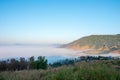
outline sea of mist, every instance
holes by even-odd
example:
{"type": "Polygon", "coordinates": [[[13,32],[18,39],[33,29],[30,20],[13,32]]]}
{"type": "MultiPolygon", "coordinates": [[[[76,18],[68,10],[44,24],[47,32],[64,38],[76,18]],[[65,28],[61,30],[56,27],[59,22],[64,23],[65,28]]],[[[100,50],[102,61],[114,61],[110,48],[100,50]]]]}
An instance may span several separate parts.
{"type": "Polygon", "coordinates": [[[59,48],[60,45],[51,45],[53,44],[49,45],[45,45],[41,44],[41,45],[36,44],[38,45],[34,44],[15,44],[13,45],[0,45],[0,59],[16,58],[23,57],[28,58],[32,56],[38,57],[39,56],[45,56],[46,58],[47,60],[48,58],[48,62],[51,62],[49,63],[59,60],[69,58],[75,58],[79,56],[76,55],[76,51],[70,50],[63,48],[59,48]]]}
{"type": "MultiPolygon", "coordinates": [[[[48,59],[48,63],[50,63],[60,60],[68,58],[70,59],[71,58],[76,58],[80,56],[88,56],[88,54],[82,53],[83,52],[79,50],[79,51],[72,50],[63,48],[60,48],[61,45],[45,45],[41,44],[43,45],[39,45],[33,44],[35,45],[27,44],[16,44],[12,45],[0,45],[0,59],[5,59],[16,58],[23,57],[28,58],[32,56],[38,57],[39,56],[45,56],[46,59],[48,59]]],[[[101,55],[100,56],[120,56],[120,55],[106,54],[103,54],[101,55]]],[[[98,56],[100,55],[90,55],[93,56],[98,56]]]]}

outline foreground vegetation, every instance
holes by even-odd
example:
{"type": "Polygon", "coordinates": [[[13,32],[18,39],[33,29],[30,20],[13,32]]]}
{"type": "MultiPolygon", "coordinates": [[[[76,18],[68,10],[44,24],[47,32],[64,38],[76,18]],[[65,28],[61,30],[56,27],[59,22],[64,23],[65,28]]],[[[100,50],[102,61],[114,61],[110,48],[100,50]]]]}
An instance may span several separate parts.
{"type": "Polygon", "coordinates": [[[53,68],[50,67],[46,70],[30,70],[14,71],[9,71],[1,72],[0,75],[0,80],[120,80],[120,60],[93,60],[88,62],[84,61],[77,62],[71,65],[63,65],[59,67],[53,68]]]}

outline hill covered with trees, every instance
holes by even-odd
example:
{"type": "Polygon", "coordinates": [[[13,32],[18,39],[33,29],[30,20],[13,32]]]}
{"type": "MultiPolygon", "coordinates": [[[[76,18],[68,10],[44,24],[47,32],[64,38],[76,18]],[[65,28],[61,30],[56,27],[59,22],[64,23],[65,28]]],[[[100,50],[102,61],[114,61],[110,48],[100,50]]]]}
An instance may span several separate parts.
{"type": "Polygon", "coordinates": [[[118,35],[93,35],[84,37],[74,41],[68,44],[64,45],[65,48],[76,50],[88,50],[89,53],[110,53],[111,52],[120,53],[120,34],[116,34],[118,35]]]}

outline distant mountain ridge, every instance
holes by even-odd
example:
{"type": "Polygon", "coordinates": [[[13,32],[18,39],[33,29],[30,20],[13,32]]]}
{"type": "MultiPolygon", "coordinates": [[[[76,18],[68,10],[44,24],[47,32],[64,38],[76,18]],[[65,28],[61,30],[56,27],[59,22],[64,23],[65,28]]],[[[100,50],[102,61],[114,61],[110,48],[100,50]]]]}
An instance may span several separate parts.
{"type": "Polygon", "coordinates": [[[118,53],[116,52],[120,53],[120,34],[116,34],[118,35],[93,35],[84,37],[74,41],[68,44],[64,45],[65,48],[76,50],[88,50],[85,52],[90,53],[97,53],[95,54],[102,53],[109,53],[113,52],[118,53]]]}
{"type": "Polygon", "coordinates": [[[37,44],[38,43],[34,44],[31,43],[30,45],[30,43],[26,44],[28,43],[15,43],[11,44],[0,44],[0,46],[43,46],[41,47],[49,46],[58,47],[63,44],[52,44],[54,43],[48,44],[43,44],[45,43],[41,44],[43,43],[39,44],[41,43],[37,44]]]}

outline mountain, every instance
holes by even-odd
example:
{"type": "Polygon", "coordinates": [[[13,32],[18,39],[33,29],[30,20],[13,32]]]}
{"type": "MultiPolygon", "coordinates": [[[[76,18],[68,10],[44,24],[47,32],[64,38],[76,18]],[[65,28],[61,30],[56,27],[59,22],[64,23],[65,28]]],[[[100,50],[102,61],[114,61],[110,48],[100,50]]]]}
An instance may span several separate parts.
{"type": "Polygon", "coordinates": [[[64,47],[69,49],[78,50],[83,50],[87,53],[96,53],[94,54],[103,53],[113,53],[111,52],[119,53],[120,55],[120,34],[116,34],[118,35],[92,35],[81,38],[70,43],[63,46],[64,47]]]}

